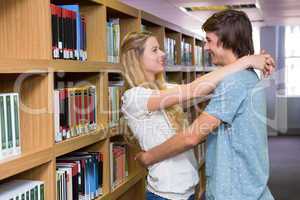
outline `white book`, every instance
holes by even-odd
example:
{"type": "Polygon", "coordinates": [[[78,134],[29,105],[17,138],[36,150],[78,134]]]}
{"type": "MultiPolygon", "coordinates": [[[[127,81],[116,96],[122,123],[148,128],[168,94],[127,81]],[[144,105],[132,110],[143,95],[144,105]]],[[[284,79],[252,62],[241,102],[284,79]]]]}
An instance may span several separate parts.
{"type": "Polygon", "coordinates": [[[24,199],[37,200],[43,200],[38,198],[38,191],[39,185],[43,184],[43,182],[41,181],[18,180],[14,180],[7,183],[0,185],[0,199],[17,199],[17,197],[21,200],[22,200],[22,196],[26,198],[24,199]]]}
{"type": "Polygon", "coordinates": [[[114,159],[113,150],[114,144],[112,141],[110,144],[110,173],[111,171],[110,176],[110,180],[112,190],[113,189],[115,189],[116,185],[114,178],[114,173],[115,173],[113,169],[114,169],[114,159]]]}
{"type": "Polygon", "coordinates": [[[64,195],[63,181],[64,181],[63,178],[64,175],[62,174],[65,173],[60,170],[57,170],[58,177],[58,181],[59,185],[58,184],[59,189],[59,191],[57,187],[57,189],[59,192],[59,194],[58,195],[60,200],[64,200],[64,198],[63,193],[64,195]]]}
{"type": "Polygon", "coordinates": [[[8,148],[8,153],[9,155],[13,155],[14,146],[13,145],[13,126],[12,121],[11,102],[11,96],[10,94],[6,94],[5,96],[6,112],[6,119],[7,127],[6,125],[7,131],[8,148]]]}
{"type": "Polygon", "coordinates": [[[17,93],[16,92],[13,98],[14,98],[14,103],[15,117],[15,121],[16,137],[16,149],[18,153],[21,153],[21,141],[20,124],[20,111],[19,94],[17,93]]]}
{"type": "Polygon", "coordinates": [[[61,192],[60,197],[61,195],[61,200],[67,200],[66,197],[65,182],[65,174],[64,174],[65,172],[61,170],[59,170],[60,178],[60,185],[61,189],[60,190],[61,192]]]}
{"type": "Polygon", "coordinates": [[[54,109],[54,120],[55,142],[59,142],[62,141],[62,134],[60,132],[60,117],[59,100],[59,90],[54,90],[54,105],[53,103],[54,109]]]}
{"type": "Polygon", "coordinates": [[[67,172],[67,177],[68,177],[66,181],[67,189],[66,187],[67,195],[67,200],[71,200],[73,199],[73,195],[72,178],[72,163],[71,165],[67,163],[57,163],[57,167],[60,168],[58,169],[64,172],[67,172]]]}
{"type": "Polygon", "coordinates": [[[11,117],[12,125],[13,143],[13,154],[16,155],[20,154],[21,152],[20,142],[19,125],[19,98],[18,93],[13,93],[10,95],[11,109],[11,117]]]}
{"type": "Polygon", "coordinates": [[[2,141],[2,145],[3,149],[2,154],[2,158],[7,157],[9,154],[8,136],[8,130],[7,125],[8,127],[7,120],[7,111],[6,100],[6,96],[7,95],[3,94],[1,96],[1,103],[3,106],[3,124],[1,125],[4,125],[2,130],[4,131],[2,141]]]}

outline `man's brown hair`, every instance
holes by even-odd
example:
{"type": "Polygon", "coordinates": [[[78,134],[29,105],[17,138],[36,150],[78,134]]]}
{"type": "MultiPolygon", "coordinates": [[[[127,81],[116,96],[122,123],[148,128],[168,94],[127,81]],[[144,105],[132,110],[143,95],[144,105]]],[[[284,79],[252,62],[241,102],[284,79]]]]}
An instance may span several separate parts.
{"type": "Polygon", "coordinates": [[[226,10],[214,14],[202,25],[202,29],[206,32],[214,32],[218,36],[219,40],[218,42],[223,45],[223,48],[227,49],[231,49],[238,58],[246,55],[253,54],[254,52],[252,37],[252,26],[250,21],[248,17],[245,12],[234,10],[226,10]]]}

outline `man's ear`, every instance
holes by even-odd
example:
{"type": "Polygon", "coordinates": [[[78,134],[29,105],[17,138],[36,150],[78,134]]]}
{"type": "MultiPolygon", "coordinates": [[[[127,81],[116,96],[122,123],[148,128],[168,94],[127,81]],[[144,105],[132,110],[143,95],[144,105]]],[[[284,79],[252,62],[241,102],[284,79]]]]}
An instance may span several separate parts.
{"type": "Polygon", "coordinates": [[[217,46],[219,47],[223,47],[223,43],[218,37],[217,46]]]}

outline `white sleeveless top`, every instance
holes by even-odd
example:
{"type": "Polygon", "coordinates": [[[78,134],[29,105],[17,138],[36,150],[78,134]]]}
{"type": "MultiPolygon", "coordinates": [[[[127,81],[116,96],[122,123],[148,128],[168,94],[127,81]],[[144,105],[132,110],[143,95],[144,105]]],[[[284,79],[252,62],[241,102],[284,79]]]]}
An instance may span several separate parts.
{"type": "MultiPolygon", "coordinates": [[[[148,89],[141,87],[135,87],[125,91],[125,92],[122,98],[122,107],[121,109],[128,124],[135,137],[137,138],[142,149],[146,151],[164,142],[175,134],[175,130],[171,128],[169,121],[164,110],[158,110],[150,113],[147,108],[148,99],[156,90],[148,89]]],[[[198,167],[193,150],[189,150],[178,155],[160,162],[148,167],[147,185],[147,189],[151,192],[165,198],[175,200],[185,200],[195,192],[195,187],[198,183],[199,179],[198,172],[198,167]]]]}

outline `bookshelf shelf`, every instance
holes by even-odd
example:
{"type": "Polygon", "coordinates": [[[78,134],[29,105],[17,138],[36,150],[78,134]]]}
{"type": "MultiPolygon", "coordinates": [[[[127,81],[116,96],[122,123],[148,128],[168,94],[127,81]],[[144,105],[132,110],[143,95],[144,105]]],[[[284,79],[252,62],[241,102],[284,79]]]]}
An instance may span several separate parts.
{"type": "Polygon", "coordinates": [[[109,137],[113,137],[119,135],[120,135],[120,130],[119,126],[113,126],[115,127],[110,127],[108,131],[109,137]]]}
{"type": "Polygon", "coordinates": [[[95,143],[101,141],[101,140],[105,140],[107,136],[107,132],[104,130],[98,130],[93,132],[79,136],[72,138],[66,140],[56,144],[55,143],[54,152],[55,157],[59,157],[60,156],[71,152],[77,150],[95,143]]]}
{"type": "Polygon", "coordinates": [[[213,71],[217,69],[217,67],[209,67],[197,66],[196,68],[196,72],[209,72],[213,71]]]}
{"type": "Polygon", "coordinates": [[[131,175],[126,179],[124,183],[121,184],[115,189],[108,194],[100,197],[97,199],[95,200],[113,200],[117,199],[127,191],[134,185],[139,181],[144,178],[145,178],[146,174],[143,170],[140,171],[135,173],[131,175]]]}
{"type": "MultiPolygon", "coordinates": [[[[105,1],[106,0],[73,0],[71,1],[73,3],[80,4],[84,4],[82,5],[88,4],[86,5],[91,4],[95,4],[104,5],[105,1]]],[[[65,4],[70,3],[70,1],[71,0],[51,0],[51,2],[53,1],[58,4],[65,4]]]]}
{"type": "Polygon", "coordinates": [[[0,161],[0,180],[2,180],[13,175],[17,174],[22,172],[40,165],[49,162],[52,158],[53,154],[53,150],[52,148],[49,148],[45,149],[21,154],[16,156],[12,156],[9,158],[0,161]]]}
{"type": "Polygon", "coordinates": [[[118,2],[120,1],[114,0],[109,0],[105,2],[105,6],[109,9],[109,11],[113,13],[113,12],[117,12],[122,13],[131,17],[138,18],[139,16],[139,10],[136,9],[132,7],[125,4],[118,2]]]}
{"type": "Polygon", "coordinates": [[[51,72],[106,72],[110,72],[121,73],[122,71],[120,63],[112,63],[93,61],[85,61],[83,62],[79,61],[57,60],[28,60],[22,59],[18,60],[8,59],[2,59],[0,62],[0,73],[4,74],[19,73],[33,73],[35,74],[51,72]]]}
{"type": "Polygon", "coordinates": [[[196,66],[190,65],[191,66],[179,65],[168,65],[170,66],[166,66],[165,69],[166,72],[192,72],[196,71],[196,66]]]}
{"type": "Polygon", "coordinates": [[[116,64],[112,63],[103,62],[91,61],[86,61],[82,62],[78,61],[56,60],[51,60],[49,64],[49,70],[57,71],[72,72],[119,72],[120,74],[121,70],[121,65],[117,63],[116,64]]]}

